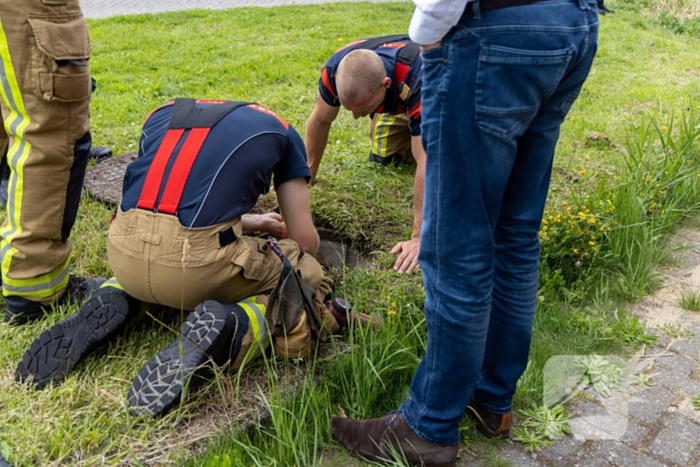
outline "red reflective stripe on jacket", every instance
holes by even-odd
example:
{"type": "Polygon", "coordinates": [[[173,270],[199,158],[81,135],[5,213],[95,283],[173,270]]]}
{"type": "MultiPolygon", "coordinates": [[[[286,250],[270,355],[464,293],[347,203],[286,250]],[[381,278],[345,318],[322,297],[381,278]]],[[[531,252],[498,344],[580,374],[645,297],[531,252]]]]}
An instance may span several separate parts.
{"type": "Polygon", "coordinates": [[[397,62],[395,66],[394,75],[395,82],[397,86],[404,82],[407,76],[410,69],[409,65],[397,62]]]}
{"type": "Polygon", "coordinates": [[[334,97],[337,97],[336,94],[333,89],[328,75],[328,71],[327,68],[323,68],[321,72],[321,76],[323,85],[326,90],[334,97]]]}
{"type": "Polygon", "coordinates": [[[181,137],[185,129],[172,129],[167,131],[160,145],[146,176],[137,205],[139,209],[153,210],[155,205],[168,161],[181,137]]]}
{"type": "Polygon", "coordinates": [[[422,109],[421,102],[419,102],[408,112],[408,116],[411,118],[416,118],[421,116],[421,111],[422,109]]]}
{"type": "Polygon", "coordinates": [[[391,42],[380,45],[376,48],[379,48],[398,49],[406,46],[406,42],[391,42]]]}
{"type": "Polygon", "coordinates": [[[282,124],[286,131],[288,129],[289,125],[289,123],[281,117],[279,116],[271,110],[258,104],[253,104],[249,106],[249,107],[260,112],[273,116],[282,124]]]}
{"type": "Polygon", "coordinates": [[[189,133],[174,163],[168,178],[161,201],[158,206],[158,212],[169,214],[175,214],[177,210],[185,185],[193,164],[211,128],[192,128],[189,133]]]}

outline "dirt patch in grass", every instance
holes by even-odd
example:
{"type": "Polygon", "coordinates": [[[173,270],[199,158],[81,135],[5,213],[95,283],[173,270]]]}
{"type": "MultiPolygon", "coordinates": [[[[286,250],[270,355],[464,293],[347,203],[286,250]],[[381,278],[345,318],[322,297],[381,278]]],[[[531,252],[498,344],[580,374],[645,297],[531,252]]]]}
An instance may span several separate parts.
{"type": "Polygon", "coordinates": [[[634,312],[645,319],[647,329],[656,333],[666,334],[673,338],[681,337],[673,334],[681,333],[688,329],[700,331],[700,312],[684,309],[681,304],[683,294],[700,291],[700,233],[694,228],[685,227],[675,234],[672,243],[678,252],[676,259],[678,265],[662,268],[659,273],[664,283],[657,292],[647,297],[635,307],[634,312]]]}

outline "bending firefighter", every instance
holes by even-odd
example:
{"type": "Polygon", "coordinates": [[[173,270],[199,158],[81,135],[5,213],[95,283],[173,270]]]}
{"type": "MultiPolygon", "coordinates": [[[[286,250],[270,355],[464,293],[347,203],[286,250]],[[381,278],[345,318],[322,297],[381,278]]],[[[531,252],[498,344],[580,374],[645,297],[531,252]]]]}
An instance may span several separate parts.
{"type": "Polygon", "coordinates": [[[354,119],[372,115],[370,135],[372,140],[370,160],[386,163],[415,159],[417,164],[414,182],[414,216],[411,239],[397,244],[391,252],[397,256],[394,269],[402,273],[411,272],[417,265],[417,257],[420,245],[425,171],[425,154],[420,137],[421,109],[421,61],[418,45],[410,41],[406,35],[395,35],[360,40],[352,43],[335,52],[321,70],[315,107],[307,122],[305,142],[313,183],[316,177],[327,143],[332,122],[337,118],[341,106],[352,112],[354,119]]]}
{"type": "Polygon", "coordinates": [[[150,359],[135,378],[127,400],[134,413],[162,414],[179,401],[185,387],[192,387],[201,378],[194,378],[208,360],[238,368],[247,359],[261,353],[270,342],[277,356],[296,358],[309,355],[316,342],[339,329],[339,324],[349,316],[323,303],[333,284],[313,256],[320,241],[311,218],[308,184],[310,177],[303,142],[294,128],[270,110],[256,104],[178,99],[153,111],[144,124],[138,159],[127,166],[121,204],[108,232],[107,245],[108,258],[115,277],[103,285],[75,315],[47,330],[33,343],[18,366],[18,380],[31,379],[40,389],[53,381],[61,381],[73,367],[99,344],[111,341],[139,311],[139,301],[192,311],[173,344],[150,359]],[[268,192],[273,180],[281,214],[249,215],[259,196],[268,192]],[[244,237],[243,231],[262,231],[283,239],[278,241],[244,237]]]}

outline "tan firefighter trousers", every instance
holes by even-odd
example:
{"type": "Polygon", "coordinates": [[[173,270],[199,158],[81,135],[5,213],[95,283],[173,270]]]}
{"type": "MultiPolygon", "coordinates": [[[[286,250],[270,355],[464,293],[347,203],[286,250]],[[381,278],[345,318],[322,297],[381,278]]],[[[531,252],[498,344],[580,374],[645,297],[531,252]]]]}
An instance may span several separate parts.
{"type": "Polygon", "coordinates": [[[71,244],[67,237],[74,222],[80,193],[68,187],[81,186],[87,157],[80,167],[74,167],[74,152],[78,141],[89,137],[89,104],[91,92],[89,65],[90,47],[86,23],[77,0],[0,0],[0,77],[2,81],[0,105],[6,135],[9,139],[7,161],[11,171],[8,189],[7,215],[0,231],[2,239],[0,253],[4,296],[15,295],[46,304],[61,296],[68,281],[68,266],[71,244]],[[80,185],[72,183],[77,176],[80,185]]]}
{"type": "MultiPolygon", "coordinates": [[[[263,239],[243,237],[240,218],[203,228],[184,228],[175,216],[138,209],[132,209],[126,212],[119,210],[108,231],[107,244],[108,260],[116,279],[125,292],[141,301],[166,305],[177,309],[190,310],[206,300],[215,300],[221,303],[237,303],[247,299],[262,307],[263,318],[268,294],[275,286],[283,268],[282,262],[263,239]],[[219,233],[233,228],[236,240],[221,247],[219,233]]],[[[319,263],[309,253],[301,255],[297,242],[288,239],[278,241],[278,247],[316,293],[316,309],[328,331],[335,332],[340,328],[322,301],[331,292],[332,282],[325,274],[319,263]]],[[[287,333],[287,343],[275,342],[275,349],[278,355],[292,357],[308,355],[312,344],[304,314],[296,329],[287,333]]],[[[258,333],[267,333],[264,322],[251,320],[250,336],[243,342],[248,346],[264,341],[263,336],[253,340],[254,321],[258,323],[258,333]]]]}

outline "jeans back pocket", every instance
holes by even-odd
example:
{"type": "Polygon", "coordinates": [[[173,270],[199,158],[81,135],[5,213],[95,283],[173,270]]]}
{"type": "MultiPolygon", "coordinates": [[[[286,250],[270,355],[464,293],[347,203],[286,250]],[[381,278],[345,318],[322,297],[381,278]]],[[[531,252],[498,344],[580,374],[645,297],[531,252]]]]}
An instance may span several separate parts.
{"type": "Polygon", "coordinates": [[[537,113],[541,104],[555,92],[568,68],[574,53],[572,49],[540,50],[530,50],[490,44],[481,44],[476,81],[476,96],[475,101],[476,123],[481,129],[498,137],[509,138],[518,136],[524,132],[537,113]]]}

